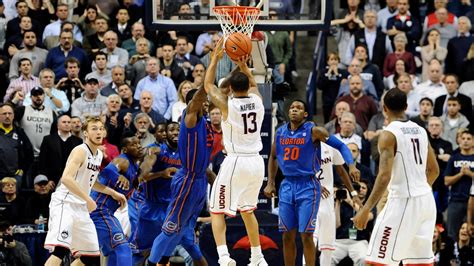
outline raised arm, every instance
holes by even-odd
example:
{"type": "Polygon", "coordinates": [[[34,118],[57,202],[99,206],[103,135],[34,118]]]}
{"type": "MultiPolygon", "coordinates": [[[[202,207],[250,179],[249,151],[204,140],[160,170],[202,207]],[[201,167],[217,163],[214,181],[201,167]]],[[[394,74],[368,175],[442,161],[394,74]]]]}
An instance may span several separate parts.
{"type": "Polygon", "coordinates": [[[222,37],[211,54],[210,58],[210,62],[204,78],[204,86],[206,93],[210,96],[211,102],[219,108],[222,112],[225,119],[227,116],[227,95],[224,95],[218,87],[214,84],[215,78],[215,74],[218,62],[223,56],[224,51],[222,47],[223,41],[222,37]]]}
{"type": "Polygon", "coordinates": [[[198,120],[200,112],[202,109],[203,104],[207,101],[207,97],[206,90],[201,87],[200,87],[196,93],[194,95],[192,99],[188,104],[186,108],[186,113],[184,119],[185,124],[187,128],[194,128],[198,120]]]}

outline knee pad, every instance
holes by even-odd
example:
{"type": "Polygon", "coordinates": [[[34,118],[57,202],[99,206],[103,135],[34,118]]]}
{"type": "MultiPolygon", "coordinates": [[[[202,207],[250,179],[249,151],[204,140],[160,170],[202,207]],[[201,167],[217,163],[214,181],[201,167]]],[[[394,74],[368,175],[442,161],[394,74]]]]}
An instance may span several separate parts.
{"type": "Polygon", "coordinates": [[[81,262],[87,266],[100,266],[100,256],[81,256],[80,258],[81,262]]]}
{"type": "Polygon", "coordinates": [[[63,260],[64,257],[70,253],[70,250],[64,247],[58,246],[56,246],[51,254],[57,257],[62,260],[63,260]]]}

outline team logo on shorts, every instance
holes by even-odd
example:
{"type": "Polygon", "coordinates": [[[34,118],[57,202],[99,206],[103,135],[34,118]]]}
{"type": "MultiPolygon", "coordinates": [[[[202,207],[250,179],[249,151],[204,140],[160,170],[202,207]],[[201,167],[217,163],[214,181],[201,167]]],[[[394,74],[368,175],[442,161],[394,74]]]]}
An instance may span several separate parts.
{"type": "Polygon", "coordinates": [[[61,237],[64,239],[67,239],[69,236],[69,234],[67,230],[63,230],[61,233],[61,237]]]}
{"type": "Polygon", "coordinates": [[[177,224],[171,221],[169,221],[165,223],[164,227],[166,231],[173,232],[177,230],[177,224]]]}
{"type": "Polygon", "coordinates": [[[115,235],[114,233],[113,240],[119,242],[117,241],[122,241],[124,239],[124,235],[121,233],[116,233],[115,235]]]}
{"type": "Polygon", "coordinates": [[[311,226],[316,226],[316,219],[313,219],[311,222],[311,226]]]}

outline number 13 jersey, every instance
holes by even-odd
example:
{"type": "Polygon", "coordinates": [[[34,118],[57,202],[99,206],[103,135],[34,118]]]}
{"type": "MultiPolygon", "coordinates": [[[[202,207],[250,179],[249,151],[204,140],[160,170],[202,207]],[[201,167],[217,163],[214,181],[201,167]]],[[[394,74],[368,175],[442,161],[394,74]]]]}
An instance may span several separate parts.
{"type": "Polygon", "coordinates": [[[426,130],[411,121],[404,122],[398,121],[392,121],[384,130],[391,132],[396,137],[396,149],[392,169],[391,179],[389,185],[389,197],[394,198],[407,198],[420,196],[431,192],[431,188],[427,182],[426,169],[429,142],[427,135],[426,130]]]}
{"type": "Polygon", "coordinates": [[[261,98],[255,94],[250,93],[248,97],[228,97],[228,111],[227,120],[223,121],[222,126],[224,145],[226,151],[230,154],[258,154],[263,148],[260,133],[264,117],[264,106],[261,98]]]}

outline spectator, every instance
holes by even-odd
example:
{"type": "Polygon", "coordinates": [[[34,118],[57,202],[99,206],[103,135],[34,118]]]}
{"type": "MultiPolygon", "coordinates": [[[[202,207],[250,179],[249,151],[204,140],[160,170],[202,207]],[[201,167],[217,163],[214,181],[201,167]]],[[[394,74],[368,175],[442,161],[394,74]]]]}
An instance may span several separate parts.
{"type": "Polygon", "coordinates": [[[215,34],[219,34],[219,39],[221,34],[220,34],[216,31],[208,31],[199,35],[199,36],[196,42],[195,51],[196,55],[202,57],[212,50],[213,48],[212,41],[213,43],[212,39],[215,34]]]}
{"type": "Polygon", "coordinates": [[[30,224],[47,224],[49,215],[49,204],[51,200],[51,196],[55,183],[49,181],[45,175],[37,175],[34,179],[34,193],[27,199],[26,204],[24,208],[25,214],[25,223],[30,224]],[[39,217],[41,216],[45,219],[40,222],[39,217]]]}
{"type": "MultiPolygon", "coordinates": [[[[45,68],[39,72],[40,87],[44,90],[46,96],[44,102],[45,106],[50,108],[57,114],[68,112],[70,107],[70,103],[65,92],[55,88],[54,83],[55,78],[54,73],[51,69],[45,68]]],[[[25,106],[31,105],[31,93],[27,93],[25,97],[23,104],[25,106]]]]}
{"type": "Polygon", "coordinates": [[[446,186],[450,186],[450,197],[448,205],[447,230],[449,237],[457,241],[458,239],[458,234],[466,215],[468,199],[469,199],[469,192],[472,182],[474,166],[474,155],[472,141],[472,135],[469,131],[465,131],[460,136],[459,151],[452,154],[448,162],[445,172],[444,182],[446,186]]]}
{"type": "Polygon", "coordinates": [[[104,40],[105,34],[109,29],[107,22],[108,21],[104,18],[98,17],[100,18],[95,19],[94,24],[95,29],[93,34],[89,35],[88,35],[84,38],[83,47],[84,49],[89,55],[97,52],[102,49],[106,47],[104,40]]]}
{"type": "Polygon", "coordinates": [[[152,93],[153,97],[153,104],[152,108],[164,117],[165,119],[170,120],[171,118],[171,112],[172,106],[177,100],[177,92],[173,82],[171,79],[160,74],[159,59],[151,57],[147,60],[147,64],[146,69],[148,75],[146,77],[139,81],[134,96],[135,99],[139,99],[142,91],[148,91],[152,93]]]}
{"type": "Polygon", "coordinates": [[[474,247],[471,241],[470,233],[469,231],[468,224],[464,222],[459,229],[458,239],[454,247],[455,252],[454,253],[454,262],[459,265],[470,265],[474,264],[474,247]]]}
{"type": "MultiPolygon", "coordinates": [[[[361,136],[356,134],[355,132],[356,120],[354,115],[350,112],[343,112],[340,118],[340,126],[341,128],[339,133],[335,134],[335,136],[347,145],[349,143],[355,143],[360,151],[362,148],[362,138],[361,136]]],[[[360,161],[360,158],[358,158],[358,161],[360,161]]]]}
{"type": "Polygon", "coordinates": [[[453,73],[457,74],[461,78],[461,82],[465,81],[464,76],[460,76],[463,72],[463,63],[466,56],[468,54],[469,48],[474,41],[474,37],[470,33],[471,27],[471,23],[468,18],[463,16],[459,18],[458,25],[458,35],[449,40],[447,46],[448,54],[445,63],[445,73],[453,73]]]}
{"type": "MultiPolygon", "coordinates": [[[[47,25],[44,30],[43,35],[43,41],[49,36],[59,36],[60,34],[61,28],[61,24],[65,22],[68,18],[68,12],[69,12],[67,4],[61,4],[61,3],[57,5],[56,11],[56,15],[58,19],[58,20],[47,25]]],[[[83,36],[79,28],[80,27],[74,26],[74,31],[73,29],[74,36],[74,40],[77,40],[78,42],[82,43],[83,40],[83,36]]]]}
{"type": "Polygon", "coordinates": [[[78,61],[80,66],[83,66],[84,73],[88,73],[88,69],[89,61],[85,52],[80,48],[73,46],[73,38],[72,32],[68,31],[64,31],[60,33],[60,45],[49,50],[45,63],[45,67],[49,68],[53,70],[56,76],[56,81],[58,81],[67,75],[65,68],[65,63],[67,58],[74,57],[78,61]]]}
{"type": "Polygon", "coordinates": [[[32,180],[34,176],[38,173],[40,147],[44,136],[49,135],[52,129],[56,119],[56,115],[51,108],[44,106],[45,92],[41,87],[36,87],[31,90],[31,105],[18,107],[15,111],[15,119],[24,131],[31,143],[33,148],[34,160],[29,162],[30,168],[28,175],[30,178],[27,180],[32,180]]]}
{"type": "MultiPolygon", "coordinates": [[[[346,112],[350,112],[350,107],[348,103],[344,101],[339,101],[341,102],[337,102],[334,108],[334,110],[335,118],[333,119],[329,122],[324,125],[327,131],[328,129],[329,134],[335,134],[340,132],[340,119],[343,113],[346,112]]],[[[357,135],[362,135],[364,131],[363,130],[358,123],[357,125],[356,123],[356,127],[355,131],[357,135]]]]}
{"type": "MultiPolygon", "coordinates": [[[[44,137],[40,148],[39,163],[40,167],[39,171],[40,173],[49,177],[50,188],[53,188],[57,185],[61,177],[69,155],[73,148],[82,143],[82,138],[76,136],[72,134],[72,119],[67,115],[61,115],[57,120],[57,131],[52,131],[51,134],[44,137]]],[[[75,118],[78,120],[78,126],[80,132],[81,123],[79,118],[75,118]]]]}
{"type": "Polygon", "coordinates": [[[416,123],[421,127],[425,128],[426,130],[428,127],[428,121],[429,119],[432,115],[433,105],[433,101],[428,97],[423,97],[419,102],[420,107],[419,110],[420,110],[419,115],[414,117],[410,118],[410,120],[416,123]]]}
{"type": "Polygon", "coordinates": [[[397,1],[398,0],[386,0],[386,7],[378,11],[377,16],[377,27],[380,28],[385,34],[387,31],[387,27],[386,29],[388,19],[398,14],[397,1]]]}
{"type": "Polygon", "coordinates": [[[453,257],[453,251],[454,243],[446,234],[444,229],[441,225],[437,224],[434,228],[433,241],[434,264],[435,266],[450,265],[451,261],[453,257]]]}
{"type": "Polygon", "coordinates": [[[158,112],[153,109],[152,109],[154,98],[151,92],[147,91],[143,91],[140,96],[139,105],[140,103],[140,109],[133,114],[133,119],[137,114],[142,113],[144,113],[148,115],[152,123],[150,128],[155,128],[155,125],[166,122],[166,119],[158,112]]]}
{"type": "MultiPolygon", "coordinates": [[[[50,50],[60,44],[60,36],[58,35],[52,35],[47,37],[46,37],[43,42],[43,46],[48,50],[50,50]]],[[[60,32],[67,31],[73,32],[75,25],[75,24],[71,22],[66,21],[61,24],[60,32]]],[[[72,42],[74,46],[78,47],[82,47],[82,43],[76,40],[73,40],[72,42]]]]}
{"type": "Polygon", "coordinates": [[[121,8],[117,10],[116,17],[117,23],[112,24],[111,29],[112,30],[117,33],[119,44],[120,44],[131,37],[131,26],[129,23],[130,18],[129,13],[129,11],[125,8],[121,8]]]}
{"type": "Polygon", "coordinates": [[[413,54],[407,50],[406,52],[406,47],[408,40],[404,33],[398,33],[393,39],[395,50],[394,52],[387,55],[384,62],[383,73],[384,77],[387,77],[395,73],[395,67],[396,61],[400,59],[404,61],[406,65],[406,71],[410,74],[414,75],[416,71],[416,65],[413,54]]]}
{"type": "Polygon", "coordinates": [[[446,88],[444,83],[442,82],[443,72],[440,62],[436,59],[432,59],[429,64],[428,69],[428,80],[420,84],[415,87],[415,91],[422,97],[428,97],[434,102],[436,98],[442,95],[446,94],[446,88]]]}
{"type": "Polygon", "coordinates": [[[337,101],[344,101],[348,103],[351,108],[351,112],[355,115],[357,123],[361,126],[364,131],[367,130],[368,124],[372,116],[377,113],[377,107],[375,102],[372,97],[365,95],[362,90],[362,78],[358,75],[354,75],[349,78],[350,94],[342,97],[337,101]]]}
{"type": "Polygon", "coordinates": [[[136,134],[139,139],[142,146],[142,147],[146,147],[156,141],[155,137],[149,131],[151,124],[151,120],[149,116],[144,113],[140,113],[135,116],[134,121],[134,125],[137,130],[136,134]]]}
{"type": "Polygon", "coordinates": [[[83,139],[82,128],[82,122],[80,118],[81,117],[73,116],[71,118],[71,134],[82,140],[83,139]]]}
{"type": "Polygon", "coordinates": [[[69,102],[72,103],[75,99],[79,98],[84,90],[84,86],[79,78],[81,67],[80,63],[77,59],[73,57],[68,57],[64,63],[64,66],[66,70],[67,77],[61,78],[57,84],[57,88],[65,93],[69,102]]]}
{"type": "MultiPolygon", "coordinates": [[[[23,37],[25,32],[33,29],[32,21],[30,17],[29,16],[25,16],[21,18],[20,25],[20,31],[15,34],[16,35],[11,36],[7,39],[6,40],[3,47],[3,50],[8,52],[8,54],[11,58],[19,49],[24,49],[23,37]]],[[[39,44],[41,43],[37,41],[35,44],[39,44]]]]}
{"type": "Polygon", "coordinates": [[[112,77],[112,82],[107,85],[100,90],[100,94],[103,96],[108,96],[112,94],[117,94],[118,92],[118,87],[125,82],[125,70],[123,67],[119,66],[114,66],[111,71],[112,77]]]}
{"type": "Polygon", "coordinates": [[[389,90],[396,87],[396,82],[395,82],[401,75],[405,73],[409,75],[411,79],[413,89],[418,83],[418,78],[414,75],[409,74],[406,70],[408,65],[406,63],[403,59],[397,59],[395,63],[395,70],[394,74],[392,74],[384,79],[385,89],[389,90]]]}
{"type": "Polygon", "coordinates": [[[440,32],[437,28],[433,28],[428,31],[427,36],[427,44],[421,48],[421,58],[423,63],[422,68],[422,81],[428,80],[429,63],[434,59],[436,59],[443,65],[447,55],[447,49],[440,44],[441,39],[440,38],[440,32]]]}
{"type": "MultiPolygon", "coordinates": [[[[229,57],[224,53],[222,59],[218,61],[216,71],[216,78],[215,82],[218,83],[222,78],[226,78],[227,75],[234,69],[235,65],[229,57]]],[[[211,36],[211,51],[216,46],[219,41],[221,37],[218,33],[215,33],[215,34],[211,36]]],[[[201,61],[206,69],[209,65],[210,61],[210,53],[208,53],[202,57],[201,61]]]]}
{"type": "Polygon", "coordinates": [[[1,179],[2,189],[3,194],[0,198],[0,203],[10,203],[2,213],[4,214],[4,218],[8,219],[12,224],[16,225],[22,223],[24,219],[23,209],[25,204],[25,199],[18,195],[19,188],[17,186],[17,182],[15,178],[9,177],[4,177],[1,179]]]}
{"type": "Polygon", "coordinates": [[[39,85],[39,80],[37,77],[33,76],[31,72],[32,68],[32,63],[30,59],[26,58],[23,58],[18,61],[18,67],[20,72],[20,76],[18,78],[11,81],[4,97],[4,102],[11,101],[16,105],[22,105],[25,95],[30,92],[32,88],[39,85]]]}
{"type": "Polygon", "coordinates": [[[444,124],[443,136],[453,145],[453,149],[457,149],[458,145],[456,141],[456,131],[460,128],[468,128],[469,124],[468,119],[464,115],[459,112],[461,108],[460,102],[459,98],[455,97],[449,97],[447,100],[447,113],[441,116],[441,118],[444,124]]]}
{"type": "Polygon", "coordinates": [[[344,70],[340,69],[338,66],[340,62],[339,56],[335,53],[332,52],[328,54],[326,62],[326,72],[324,75],[320,75],[319,78],[317,88],[322,90],[323,114],[325,123],[328,123],[330,119],[332,109],[336,100],[343,77],[347,75],[344,70]]]}
{"type": "Polygon", "coordinates": [[[120,5],[119,10],[124,10],[122,9],[128,10],[128,14],[130,15],[130,20],[128,21],[132,24],[141,19],[143,21],[145,20],[144,9],[144,5],[140,6],[134,3],[137,1],[129,0],[122,0],[120,5]]]}
{"type": "Polygon", "coordinates": [[[107,109],[106,98],[98,93],[98,80],[94,78],[89,78],[91,79],[86,80],[86,84],[84,88],[84,92],[82,96],[73,102],[71,108],[71,115],[81,117],[79,118],[84,119],[88,116],[99,116],[105,113],[107,109]]]}
{"type": "MultiPolygon", "coordinates": [[[[447,9],[443,7],[436,10],[435,13],[438,20],[438,23],[428,28],[428,32],[432,29],[436,29],[439,31],[440,35],[440,46],[444,48],[447,48],[448,41],[453,38],[457,36],[457,25],[449,23],[448,22],[448,13],[447,9]]],[[[423,38],[424,39],[426,38],[426,34],[423,38]]]]}
{"type": "Polygon", "coordinates": [[[361,43],[366,45],[368,52],[368,58],[367,60],[378,66],[379,69],[383,69],[384,62],[385,56],[392,52],[392,46],[390,40],[387,35],[377,28],[377,12],[373,10],[366,10],[364,14],[364,22],[365,28],[357,31],[354,34],[351,38],[347,52],[346,58],[353,58],[356,46],[361,43]]]}
{"type": "Polygon", "coordinates": [[[178,36],[176,42],[176,50],[175,59],[174,59],[177,63],[183,70],[188,78],[190,77],[192,72],[197,64],[201,64],[201,63],[200,59],[196,56],[195,55],[191,55],[189,51],[189,44],[188,39],[184,36],[178,36]]]}
{"type": "Polygon", "coordinates": [[[268,46],[271,47],[274,58],[274,63],[272,75],[275,84],[280,84],[286,81],[285,74],[289,69],[289,61],[291,57],[293,52],[293,48],[291,42],[289,33],[286,31],[267,31],[266,34],[268,42],[268,46]]]}
{"type": "MultiPolygon", "coordinates": [[[[130,57],[135,56],[133,55],[137,54],[136,47],[136,41],[141,38],[145,38],[145,28],[143,24],[139,22],[135,22],[132,26],[131,28],[132,32],[131,30],[132,37],[122,42],[121,47],[127,51],[129,56],[130,57]]],[[[147,40],[148,42],[148,46],[150,51],[154,51],[154,45],[151,41],[147,40]]]]}
{"type": "Polygon", "coordinates": [[[119,152],[118,147],[108,142],[108,141],[105,137],[103,140],[102,146],[99,146],[99,148],[102,152],[104,155],[103,159],[101,163],[101,170],[107,166],[113,159],[120,155],[120,150],[119,152]]]}
{"type": "Polygon", "coordinates": [[[6,30],[6,26],[8,21],[5,16],[5,6],[3,2],[3,0],[0,4],[0,47],[4,47],[6,35],[5,36],[6,30]]]}
{"type": "Polygon", "coordinates": [[[172,121],[176,122],[180,122],[180,118],[184,109],[186,108],[186,104],[185,102],[186,96],[189,91],[193,89],[192,83],[189,81],[184,81],[179,85],[177,95],[178,93],[178,101],[177,101],[173,104],[172,111],[172,121]]]}
{"type": "MultiPolygon", "coordinates": [[[[356,168],[360,170],[361,174],[361,180],[366,180],[369,182],[365,187],[365,192],[367,188],[367,187],[372,185],[375,181],[375,177],[372,174],[370,168],[358,162],[357,162],[360,158],[360,150],[357,144],[353,143],[348,143],[347,146],[348,147],[352,154],[353,161],[356,162],[356,168]]],[[[342,183],[341,178],[335,172],[335,179],[339,180],[334,183],[341,185],[342,183]]],[[[344,165],[344,166],[347,172],[349,170],[348,169],[347,165],[344,165]]],[[[360,194],[360,189],[359,192],[360,194]]]]}
{"type": "Polygon", "coordinates": [[[361,64],[361,68],[362,70],[360,74],[364,80],[370,81],[374,84],[377,94],[377,99],[380,99],[384,90],[384,86],[381,73],[377,66],[373,64],[368,61],[368,52],[367,47],[363,44],[358,44],[355,49],[354,57],[360,60],[361,64]]]}
{"type": "Polygon", "coordinates": [[[397,86],[396,87],[402,91],[407,95],[407,108],[405,112],[405,113],[408,117],[408,118],[417,116],[419,113],[419,103],[421,98],[419,94],[413,90],[412,82],[411,77],[409,74],[405,73],[401,75],[400,75],[397,80],[396,82],[397,86]]]}
{"type": "Polygon", "coordinates": [[[17,185],[21,188],[23,176],[28,170],[30,162],[33,162],[33,149],[29,140],[24,131],[13,123],[14,119],[14,107],[7,103],[0,106],[0,146],[3,150],[0,157],[0,178],[5,177],[15,177],[17,181],[17,185]]]}
{"type": "Polygon", "coordinates": [[[462,113],[471,123],[472,119],[472,103],[471,99],[467,96],[463,94],[458,92],[459,85],[457,76],[453,74],[447,74],[444,78],[444,82],[446,86],[447,95],[440,96],[435,100],[434,109],[434,115],[439,117],[447,113],[447,102],[450,97],[454,97],[458,98],[461,106],[460,113],[462,113]]]}
{"type": "MultiPolygon", "coordinates": [[[[364,94],[368,95],[374,99],[374,100],[378,101],[378,94],[373,82],[369,80],[364,79],[361,74],[362,68],[362,62],[357,58],[353,58],[349,66],[348,70],[349,74],[348,79],[349,79],[353,76],[360,76],[362,79],[362,89],[364,93],[364,94]]],[[[339,98],[343,96],[348,95],[350,92],[350,88],[349,83],[347,79],[346,79],[341,82],[341,83],[337,97],[339,98]]]]}
{"type": "Polygon", "coordinates": [[[175,51],[173,45],[169,44],[165,44],[162,46],[162,50],[163,56],[161,60],[160,58],[160,64],[161,74],[164,76],[172,79],[174,83],[175,87],[180,87],[179,86],[185,79],[185,75],[184,71],[177,63],[174,59],[175,51]]]}
{"type": "MultiPolygon", "coordinates": [[[[20,24],[22,16],[23,17],[28,16],[29,9],[27,3],[23,0],[19,0],[15,3],[16,11],[18,15],[19,16],[12,18],[11,17],[7,23],[5,38],[6,39],[7,39],[21,31],[20,24]]],[[[38,25],[36,21],[34,23],[32,20],[32,25],[38,25]]]]}
{"type": "Polygon", "coordinates": [[[36,46],[37,42],[36,32],[28,30],[23,33],[23,42],[24,48],[16,52],[13,56],[10,62],[10,70],[8,74],[9,79],[14,79],[20,76],[18,65],[20,59],[27,58],[31,60],[32,64],[32,68],[31,72],[33,76],[37,76],[44,65],[47,55],[48,51],[44,49],[40,48],[36,46]]]}
{"type": "Polygon", "coordinates": [[[204,79],[204,75],[206,70],[204,65],[201,63],[199,63],[195,65],[193,70],[192,73],[192,80],[193,88],[197,89],[201,86],[203,85],[204,79]]]}
{"type": "Polygon", "coordinates": [[[141,79],[146,76],[146,60],[150,57],[149,48],[149,41],[144,38],[140,38],[135,42],[136,48],[136,54],[130,57],[129,62],[127,66],[127,79],[131,80],[131,84],[135,87],[141,79]]]}
{"type": "Polygon", "coordinates": [[[474,80],[474,44],[473,42],[470,46],[462,65],[461,76],[462,80],[467,81],[469,81],[474,80]]]}
{"type": "Polygon", "coordinates": [[[105,113],[105,125],[107,132],[107,142],[111,144],[116,146],[120,146],[120,139],[122,135],[123,131],[123,119],[121,122],[119,119],[119,113],[120,107],[122,103],[122,100],[120,96],[116,94],[112,94],[107,97],[106,104],[107,102],[107,109],[105,113]]]}
{"type": "Polygon", "coordinates": [[[77,23],[84,36],[89,36],[95,34],[97,29],[97,24],[95,23],[98,18],[102,18],[105,19],[106,25],[109,19],[110,18],[97,7],[99,6],[89,5],[85,8],[84,13],[83,15],[78,18],[77,23]]]}
{"type": "Polygon", "coordinates": [[[387,34],[391,39],[393,43],[393,37],[402,32],[406,33],[407,41],[406,50],[414,55],[420,34],[420,26],[418,20],[414,17],[409,15],[409,0],[398,0],[397,9],[398,7],[398,14],[388,19],[387,24],[387,34]]]}
{"type": "MultiPolygon", "coordinates": [[[[440,15],[436,12],[442,8],[446,9],[447,0],[434,0],[434,7],[436,11],[434,12],[427,15],[425,18],[423,25],[423,32],[426,32],[435,25],[439,23],[440,23],[439,16],[440,15]]],[[[446,11],[446,17],[443,17],[444,23],[446,23],[454,25],[458,25],[458,20],[456,16],[452,13],[446,11]]]]}
{"type": "Polygon", "coordinates": [[[122,100],[122,105],[120,109],[121,112],[125,113],[130,112],[132,113],[140,109],[139,101],[134,99],[133,96],[133,92],[129,85],[126,83],[124,83],[118,86],[118,93],[122,100]]]}
{"type": "Polygon", "coordinates": [[[436,157],[440,170],[440,174],[433,184],[432,186],[437,208],[438,215],[442,215],[442,213],[446,210],[448,202],[448,189],[444,183],[444,173],[445,169],[453,151],[451,143],[442,138],[443,130],[443,124],[442,120],[438,117],[430,117],[428,121],[428,134],[430,143],[435,153],[436,157]]]}
{"type": "Polygon", "coordinates": [[[107,68],[107,56],[104,52],[100,51],[98,51],[94,56],[94,63],[96,67],[96,70],[86,75],[85,79],[96,78],[99,82],[99,88],[102,88],[106,86],[112,82],[112,75],[111,71],[107,68]]]}
{"type": "Polygon", "coordinates": [[[14,266],[18,265],[27,266],[33,266],[32,261],[27,248],[24,243],[21,242],[14,239],[13,234],[13,228],[9,222],[2,221],[4,222],[0,222],[0,238],[4,240],[2,244],[2,253],[4,253],[4,259],[5,265],[10,265],[14,266]],[[6,239],[12,240],[7,242],[6,239]]]}
{"type": "Polygon", "coordinates": [[[213,144],[211,152],[210,161],[213,161],[214,157],[220,152],[224,149],[223,143],[222,126],[221,124],[222,120],[222,113],[220,109],[217,107],[212,105],[209,109],[209,114],[211,129],[213,133],[213,144]]]}
{"type": "MultiPolygon", "coordinates": [[[[129,56],[126,50],[117,46],[118,42],[118,38],[116,32],[109,30],[104,35],[104,43],[106,47],[100,50],[101,51],[107,54],[107,69],[111,69],[115,66],[119,66],[124,67],[128,64],[129,56]]],[[[93,65],[93,69],[95,68],[93,65]]]]}

